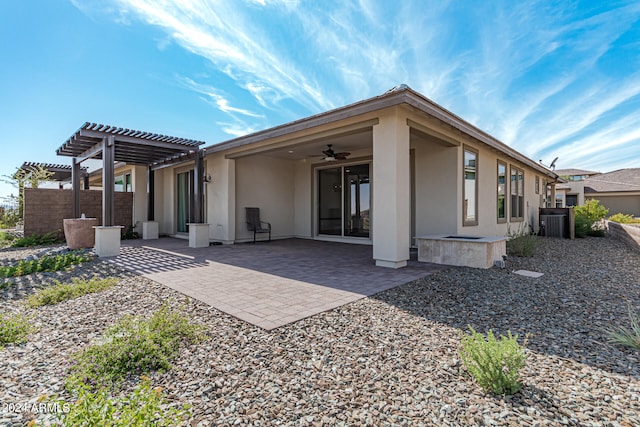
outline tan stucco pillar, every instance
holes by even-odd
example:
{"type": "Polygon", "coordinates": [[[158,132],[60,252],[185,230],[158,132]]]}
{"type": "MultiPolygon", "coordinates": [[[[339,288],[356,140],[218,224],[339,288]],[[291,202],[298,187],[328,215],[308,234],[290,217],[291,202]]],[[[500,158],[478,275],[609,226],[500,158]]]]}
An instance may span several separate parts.
{"type": "Polygon", "coordinates": [[[396,268],[405,267],[409,258],[410,236],[410,141],[409,128],[404,117],[400,114],[399,110],[393,109],[379,118],[379,124],[373,127],[372,235],[373,239],[373,255],[377,266],[396,268]]]}
{"type": "Polygon", "coordinates": [[[212,177],[211,182],[207,183],[204,190],[207,195],[207,221],[210,226],[210,239],[214,241],[230,244],[235,242],[236,224],[236,180],[235,159],[227,159],[222,155],[216,153],[206,157],[207,167],[205,174],[212,177]]]}

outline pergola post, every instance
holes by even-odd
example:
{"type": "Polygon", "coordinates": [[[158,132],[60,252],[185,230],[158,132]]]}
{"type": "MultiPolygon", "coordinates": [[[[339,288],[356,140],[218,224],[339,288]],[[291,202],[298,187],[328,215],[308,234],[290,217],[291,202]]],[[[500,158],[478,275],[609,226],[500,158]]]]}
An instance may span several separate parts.
{"type": "Polygon", "coordinates": [[[80,218],[80,174],[81,172],[80,167],[80,163],[78,163],[75,157],[72,160],[72,218],[80,218]]]}
{"type": "Polygon", "coordinates": [[[114,212],[115,214],[114,203],[114,181],[115,183],[114,170],[115,144],[115,138],[113,134],[103,138],[102,157],[103,155],[103,174],[102,178],[103,182],[102,213],[103,216],[102,221],[102,226],[114,226],[114,212]]]}
{"type": "Polygon", "coordinates": [[[155,188],[155,173],[150,164],[147,169],[147,221],[154,221],[154,208],[155,202],[154,198],[155,188]]]}

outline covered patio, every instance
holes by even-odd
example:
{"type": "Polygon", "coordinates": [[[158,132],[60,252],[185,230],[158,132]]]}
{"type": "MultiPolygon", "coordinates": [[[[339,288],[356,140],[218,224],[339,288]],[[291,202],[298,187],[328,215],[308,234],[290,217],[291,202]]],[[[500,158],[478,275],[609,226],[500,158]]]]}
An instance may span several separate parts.
{"type": "Polygon", "coordinates": [[[153,241],[134,240],[124,241],[120,255],[108,261],[206,303],[221,311],[268,330],[323,312],[437,272],[447,267],[410,260],[407,267],[402,269],[386,269],[376,268],[371,246],[298,239],[290,239],[254,244],[221,245],[204,248],[190,248],[185,240],[173,238],[163,238],[153,241]]]}

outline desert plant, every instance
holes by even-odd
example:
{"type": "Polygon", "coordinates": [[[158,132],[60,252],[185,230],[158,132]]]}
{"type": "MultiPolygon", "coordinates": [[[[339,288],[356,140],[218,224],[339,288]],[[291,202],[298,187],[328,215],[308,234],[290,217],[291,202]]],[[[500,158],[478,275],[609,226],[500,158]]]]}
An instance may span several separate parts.
{"type": "Polygon", "coordinates": [[[19,238],[14,239],[10,246],[14,247],[26,247],[46,245],[58,243],[62,241],[57,237],[56,233],[51,232],[43,235],[36,234],[19,238]]]}
{"type": "Polygon", "coordinates": [[[20,260],[16,263],[11,265],[0,266],[0,277],[12,277],[26,275],[38,272],[49,272],[62,270],[72,265],[89,261],[93,258],[88,254],[76,252],[67,252],[69,253],[54,255],[47,255],[43,256],[39,259],[25,260],[20,260]]]}
{"type": "Polygon", "coordinates": [[[26,301],[28,306],[32,308],[36,308],[45,305],[53,305],[66,300],[73,299],[91,293],[103,291],[112,287],[117,283],[117,278],[112,278],[100,279],[95,277],[89,280],[85,280],[78,278],[73,278],[71,283],[62,283],[58,282],[54,285],[43,289],[29,296],[26,301]]]}
{"type": "Polygon", "coordinates": [[[537,235],[531,232],[522,226],[521,228],[514,232],[509,227],[507,234],[508,239],[506,245],[508,254],[521,257],[532,257],[536,252],[538,241],[537,235]]]}
{"type": "Polygon", "coordinates": [[[123,427],[170,426],[179,425],[182,420],[189,417],[188,405],[181,410],[176,408],[168,408],[160,387],[152,388],[149,378],[143,376],[140,383],[134,388],[131,394],[119,399],[110,395],[107,389],[102,388],[96,391],[92,391],[86,388],[77,389],[77,399],[71,404],[64,402],[56,402],[65,410],[59,412],[59,419],[67,426],[102,426],[123,427]]]}
{"type": "Polygon", "coordinates": [[[28,334],[32,331],[33,328],[26,316],[19,314],[4,314],[0,313],[0,350],[7,344],[17,344],[26,342],[28,334]]]}
{"type": "Polygon", "coordinates": [[[628,313],[630,324],[630,328],[619,326],[615,329],[607,330],[606,333],[607,333],[609,342],[613,344],[623,345],[629,347],[640,350],[640,318],[629,302],[628,307],[628,313]]]}
{"type": "Polygon", "coordinates": [[[486,339],[484,335],[475,331],[470,325],[471,335],[465,334],[461,341],[460,355],[463,362],[472,376],[485,391],[490,391],[496,394],[514,394],[520,390],[519,371],[525,366],[526,356],[524,351],[527,341],[526,337],[522,346],[517,343],[518,335],[512,335],[509,330],[506,336],[500,334],[500,340],[496,338],[491,330],[488,331],[486,339]]]}
{"type": "Polygon", "coordinates": [[[11,245],[15,238],[10,234],[6,232],[0,231],[0,248],[7,247],[11,245]]]}
{"type": "Polygon", "coordinates": [[[192,324],[187,317],[164,306],[148,318],[125,316],[114,326],[106,330],[103,342],[91,346],[73,356],[75,363],[67,380],[67,386],[73,388],[80,384],[84,384],[93,388],[115,385],[128,374],[143,374],[156,370],[165,370],[171,367],[170,361],[177,356],[181,344],[199,341],[204,336],[202,327],[192,324]]]}
{"type": "Polygon", "coordinates": [[[574,228],[576,237],[585,237],[586,235],[595,236],[604,236],[604,230],[602,221],[606,216],[608,212],[607,208],[601,205],[599,201],[595,199],[586,200],[585,205],[574,207],[575,219],[575,224],[574,228]]]}
{"type": "Polygon", "coordinates": [[[129,226],[126,231],[123,231],[121,235],[121,239],[124,240],[138,239],[141,237],[139,233],[135,231],[136,226],[129,226]]]}
{"type": "Polygon", "coordinates": [[[621,224],[640,223],[640,219],[637,219],[632,215],[620,213],[616,213],[616,214],[610,216],[608,219],[610,221],[616,222],[621,224]]]}

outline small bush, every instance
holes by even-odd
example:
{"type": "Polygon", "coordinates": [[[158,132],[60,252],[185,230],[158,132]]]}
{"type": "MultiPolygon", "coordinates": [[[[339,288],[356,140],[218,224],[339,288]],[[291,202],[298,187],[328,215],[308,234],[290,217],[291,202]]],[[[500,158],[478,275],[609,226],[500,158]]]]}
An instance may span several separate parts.
{"type": "Polygon", "coordinates": [[[93,392],[85,388],[78,389],[78,395],[76,401],[70,405],[65,402],[57,402],[62,408],[68,409],[67,413],[59,411],[59,419],[67,426],[101,426],[124,427],[171,426],[180,425],[182,420],[190,416],[187,405],[181,410],[174,408],[167,408],[167,400],[163,397],[161,388],[152,388],[148,378],[143,377],[141,383],[137,385],[130,395],[120,399],[110,396],[107,390],[103,388],[93,392]]]}
{"type": "Polygon", "coordinates": [[[517,231],[513,232],[509,229],[507,236],[508,239],[506,245],[508,254],[521,257],[532,257],[536,252],[538,241],[537,235],[529,232],[522,228],[517,231]]]}
{"type": "Polygon", "coordinates": [[[26,275],[38,272],[49,272],[62,270],[72,265],[90,261],[93,258],[87,254],[75,252],[69,252],[67,253],[53,256],[45,255],[39,259],[27,260],[19,260],[15,265],[0,266],[0,276],[5,278],[26,275]]]}
{"type": "Polygon", "coordinates": [[[18,238],[14,240],[11,245],[13,247],[29,247],[36,246],[49,245],[62,242],[55,233],[48,233],[43,235],[34,235],[18,238]]]}
{"type": "Polygon", "coordinates": [[[521,386],[519,382],[519,370],[525,366],[526,355],[524,351],[527,341],[526,337],[522,347],[517,343],[517,335],[512,335],[509,330],[507,336],[501,335],[498,341],[490,329],[486,338],[469,326],[471,334],[462,336],[460,355],[463,362],[472,376],[485,391],[490,391],[496,394],[514,394],[520,390],[521,386]]]}
{"type": "Polygon", "coordinates": [[[121,233],[121,239],[123,240],[127,240],[138,239],[141,237],[139,233],[135,231],[136,226],[130,226],[127,230],[121,233]]]}
{"type": "Polygon", "coordinates": [[[600,237],[604,236],[604,228],[602,220],[607,216],[608,209],[601,205],[599,201],[594,199],[591,199],[586,201],[584,205],[575,207],[574,210],[575,216],[574,229],[576,237],[595,236],[600,237]]]}
{"type": "Polygon", "coordinates": [[[16,227],[22,220],[20,210],[16,208],[12,209],[6,209],[0,219],[0,228],[7,229],[16,227]]]}
{"type": "Polygon", "coordinates": [[[13,315],[0,313],[0,350],[7,344],[18,344],[26,342],[28,334],[32,331],[33,328],[28,319],[24,315],[16,314],[13,315]]]}
{"type": "Polygon", "coordinates": [[[78,384],[85,384],[93,388],[114,385],[128,374],[144,374],[156,370],[165,370],[171,368],[170,361],[177,356],[180,346],[184,342],[196,342],[203,337],[202,328],[193,324],[181,313],[170,311],[166,306],[156,312],[149,318],[126,316],[105,332],[103,343],[92,345],[74,356],[75,364],[72,368],[67,384],[73,388],[78,384]]]}
{"type": "Polygon", "coordinates": [[[77,278],[73,278],[71,284],[57,282],[55,285],[41,290],[36,293],[29,296],[27,300],[27,305],[32,308],[35,308],[46,305],[53,305],[66,300],[73,299],[91,293],[99,292],[113,287],[117,282],[117,278],[107,278],[105,279],[93,278],[87,281],[77,278]]]}
{"type": "Polygon", "coordinates": [[[640,219],[636,219],[631,215],[621,213],[617,213],[609,217],[609,221],[618,222],[616,223],[625,224],[636,223],[640,223],[640,219]]]}
{"type": "Polygon", "coordinates": [[[630,323],[630,328],[620,326],[615,329],[606,331],[607,333],[609,342],[613,344],[622,345],[640,350],[640,318],[629,303],[628,308],[628,312],[630,323]]]}
{"type": "Polygon", "coordinates": [[[3,231],[0,231],[0,247],[5,247],[10,245],[14,241],[15,237],[8,233],[3,231]]]}

